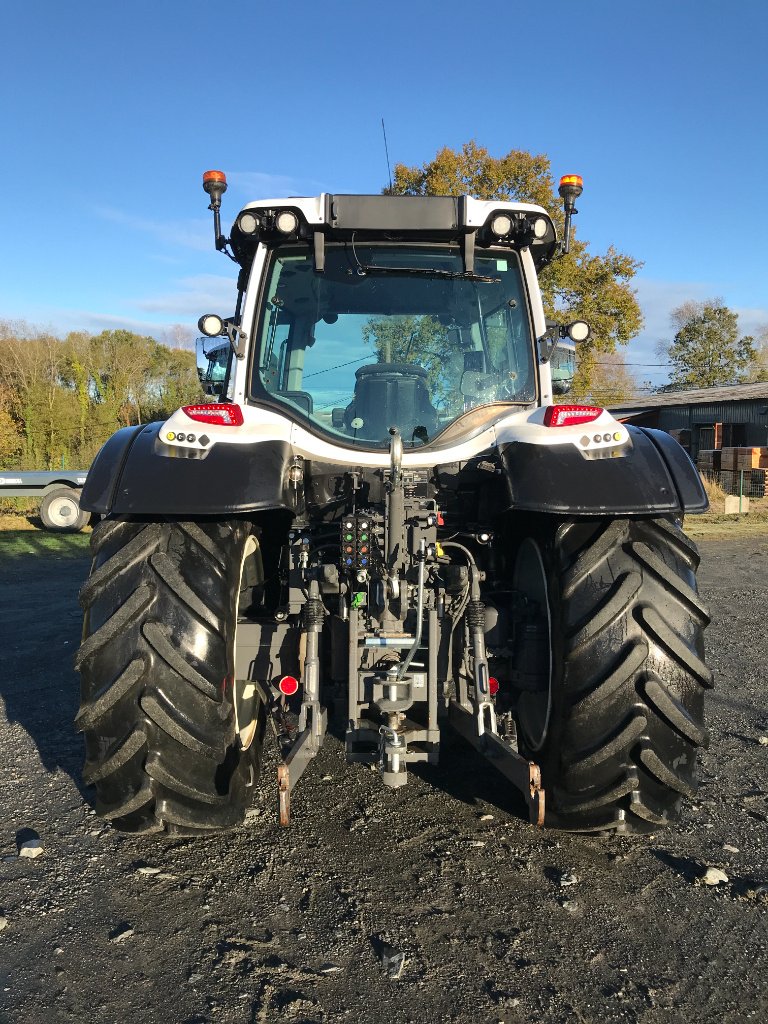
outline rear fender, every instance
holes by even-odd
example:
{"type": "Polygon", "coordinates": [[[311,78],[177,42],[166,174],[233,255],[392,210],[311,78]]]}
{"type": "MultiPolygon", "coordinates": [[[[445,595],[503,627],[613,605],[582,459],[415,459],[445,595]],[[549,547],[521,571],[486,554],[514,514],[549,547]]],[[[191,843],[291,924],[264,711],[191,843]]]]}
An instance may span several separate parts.
{"type": "Polygon", "coordinates": [[[515,442],[500,445],[499,449],[504,471],[507,508],[563,514],[678,514],[707,511],[708,501],[699,474],[685,451],[670,435],[658,430],[627,426],[632,444],[629,450],[614,458],[587,459],[573,444],[543,445],[515,442]]]}
{"type": "Polygon", "coordinates": [[[88,474],[80,503],[83,509],[101,514],[190,516],[217,515],[276,509],[296,512],[296,490],[288,483],[287,470],[291,460],[291,449],[285,441],[270,441],[254,444],[220,444],[203,453],[174,450],[157,439],[162,423],[153,423],[142,427],[124,428],[111,437],[99,452],[88,474]]]}

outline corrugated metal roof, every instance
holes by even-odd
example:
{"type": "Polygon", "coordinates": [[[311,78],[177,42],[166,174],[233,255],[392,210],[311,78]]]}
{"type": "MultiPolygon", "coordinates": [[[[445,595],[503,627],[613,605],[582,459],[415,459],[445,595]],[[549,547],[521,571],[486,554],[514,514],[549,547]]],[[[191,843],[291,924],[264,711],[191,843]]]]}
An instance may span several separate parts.
{"type": "Polygon", "coordinates": [[[713,387],[674,392],[669,392],[651,395],[641,401],[635,400],[630,402],[608,406],[610,411],[630,412],[637,414],[645,410],[672,405],[688,405],[728,401],[761,400],[768,400],[768,382],[713,387]]]}

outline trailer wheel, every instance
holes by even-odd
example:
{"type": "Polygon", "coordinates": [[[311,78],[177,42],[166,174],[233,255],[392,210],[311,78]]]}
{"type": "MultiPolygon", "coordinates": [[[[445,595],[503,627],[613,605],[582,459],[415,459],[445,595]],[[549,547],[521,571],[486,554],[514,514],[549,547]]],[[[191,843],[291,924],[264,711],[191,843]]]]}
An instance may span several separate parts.
{"type": "Polygon", "coordinates": [[[47,530],[58,532],[79,532],[88,524],[91,513],[81,510],[79,502],[80,492],[72,488],[61,486],[48,491],[44,496],[40,505],[40,519],[47,530]]]}
{"type": "Polygon", "coordinates": [[[250,694],[251,721],[236,721],[234,676],[237,617],[245,565],[251,595],[258,543],[249,523],[237,520],[222,522],[140,522],[108,518],[97,524],[92,535],[93,569],[79,596],[85,613],[83,640],[75,661],[82,677],[82,702],[75,724],[85,734],[86,756],[83,780],[96,786],[96,811],[121,831],[206,834],[236,826],[244,819],[248,788],[258,778],[267,712],[257,690],[250,694]]]}
{"type": "Polygon", "coordinates": [[[712,685],[712,674],[703,661],[703,630],[710,618],[697,593],[695,574],[700,560],[696,548],[671,519],[640,520],[620,519],[560,523],[553,536],[526,539],[519,548],[514,585],[540,606],[539,622],[546,621],[545,640],[527,660],[528,679],[537,683],[519,695],[516,714],[522,749],[541,765],[547,801],[547,824],[567,830],[589,831],[611,829],[627,833],[655,831],[677,817],[682,798],[696,795],[695,761],[697,748],[709,742],[703,720],[704,691],[712,685]]]}

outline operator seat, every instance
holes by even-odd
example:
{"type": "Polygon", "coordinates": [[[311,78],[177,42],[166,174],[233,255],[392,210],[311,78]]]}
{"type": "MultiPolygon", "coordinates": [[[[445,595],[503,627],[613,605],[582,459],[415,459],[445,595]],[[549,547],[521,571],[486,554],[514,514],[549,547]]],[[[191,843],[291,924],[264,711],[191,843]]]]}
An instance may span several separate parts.
{"type": "Polygon", "coordinates": [[[358,438],[379,441],[387,439],[389,427],[397,426],[406,442],[411,441],[414,431],[421,426],[430,438],[437,430],[438,414],[431,403],[427,383],[427,371],[419,365],[410,363],[378,363],[357,368],[354,398],[344,412],[344,427],[358,438]]]}
{"type": "Polygon", "coordinates": [[[275,392],[275,395],[294,404],[309,416],[313,415],[313,396],[308,392],[297,390],[280,390],[275,392]]]}

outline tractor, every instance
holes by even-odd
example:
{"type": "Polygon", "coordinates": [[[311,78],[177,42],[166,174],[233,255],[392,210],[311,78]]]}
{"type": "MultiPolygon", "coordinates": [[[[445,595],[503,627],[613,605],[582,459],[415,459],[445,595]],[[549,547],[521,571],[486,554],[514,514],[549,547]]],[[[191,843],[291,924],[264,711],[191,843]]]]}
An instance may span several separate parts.
{"type": "Polygon", "coordinates": [[[211,170],[202,179],[213,213],[215,246],[239,265],[234,315],[202,315],[197,353],[202,397],[161,422],[123,428],[107,441],[89,471],[80,506],[101,518],[92,533],[92,570],[80,593],[85,628],[76,661],[83,683],[77,726],[86,736],[85,782],[95,784],[97,811],[122,832],[206,835],[240,825],[255,795],[266,741],[276,742],[275,813],[288,824],[293,791],[331,731],[344,743],[348,763],[374,766],[386,788],[406,786],[410,765],[438,763],[444,730],[455,729],[522,793],[531,823],[572,831],[646,833],[667,825],[696,790],[696,751],[707,742],[702,703],[713,677],[704,660],[703,631],[709,617],[696,589],[697,549],[681,530],[684,514],[706,511],[708,501],[689,455],[666,433],[618,422],[605,408],[569,402],[575,352],[591,331],[584,321],[556,323],[546,319],[537,275],[569,249],[581,177],[563,177],[564,238],[544,207],[461,196],[327,195],[248,202],[225,237],[219,213],[227,178],[211,170]]]}

